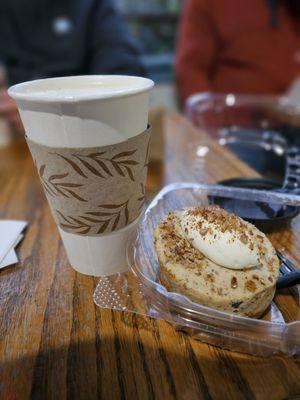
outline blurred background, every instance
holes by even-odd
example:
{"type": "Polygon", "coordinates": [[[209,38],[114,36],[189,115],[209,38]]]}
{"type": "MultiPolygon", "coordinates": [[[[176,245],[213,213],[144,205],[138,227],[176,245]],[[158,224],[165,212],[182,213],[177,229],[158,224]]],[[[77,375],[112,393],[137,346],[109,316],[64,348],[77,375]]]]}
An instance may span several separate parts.
{"type": "MultiPolygon", "coordinates": [[[[171,109],[182,109],[186,101],[192,94],[204,92],[246,94],[290,94],[298,102],[300,98],[298,77],[300,73],[300,0],[256,0],[245,2],[238,0],[37,0],[0,0],[0,89],[23,81],[47,77],[86,74],[113,74],[144,75],[154,80],[156,84],[152,97],[152,106],[162,106],[171,109]]],[[[2,89],[0,93],[0,115],[4,115],[17,130],[22,128],[16,112],[12,113],[13,106],[2,89]]]]}
{"type": "Polygon", "coordinates": [[[177,101],[174,80],[174,73],[173,68],[175,56],[175,47],[177,36],[178,26],[181,8],[183,0],[117,0],[117,5],[127,23],[133,35],[139,44],[142,55],[142,60],[148,72],[150,78],[156,82],[156,87],[152,95],[152,104],[156,106],[164,106],[173,109],[177,109],[177,101]]]}

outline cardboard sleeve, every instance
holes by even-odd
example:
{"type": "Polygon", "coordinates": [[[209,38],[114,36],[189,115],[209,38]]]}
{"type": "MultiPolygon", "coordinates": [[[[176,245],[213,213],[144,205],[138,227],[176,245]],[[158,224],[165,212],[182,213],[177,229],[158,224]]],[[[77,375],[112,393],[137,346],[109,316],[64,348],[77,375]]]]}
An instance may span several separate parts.
{"type": "Polygon", "coordinates": [[[75,234],[89,236],[99,236],[122,228],[134,221],[142,211],[145,199],[145,190],[150,142],[150,127],[142,133],[117,144],[85,148],[53,148],[34,142],[27,137],[26,139],[29,147],[47,198],[58,226],[63,230],[75,234]]]}

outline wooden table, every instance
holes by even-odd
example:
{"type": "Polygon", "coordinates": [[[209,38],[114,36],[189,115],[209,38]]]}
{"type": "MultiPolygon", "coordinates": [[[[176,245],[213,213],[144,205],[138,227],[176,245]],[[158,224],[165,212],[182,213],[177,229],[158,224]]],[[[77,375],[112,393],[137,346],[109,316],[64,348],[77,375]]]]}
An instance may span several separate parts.
{"type": "MultiPolygon", "coordinates": [[[[29,220],[29,227],[19,250],[20,264],[0,271],[0,400],[45,399],[162,399],[231,399],[295,399],[300,393],[300,358],[288,359],[278,356],[265,359],[222,350],[191,339],[186,335],[175,331],[171,325],[162,321],[150,320],[142,328],[133,317],[131,326],[124,323],[124,314],[100,309],[93,304],[92,295],[98,279],[76,273],[70,266],[26,147],[21,141],[0,152],[0,217],[29,220]]],[[[198,133],[189,124],[176,114],[170,114],[164,118],[164,130],[167,147],[166,162],[163,168],[157,164],[150,172],[148,186],[151,193],[167,182],[183,179],[192,180],[190,152],[195,152],[189,138],[198,133]],[[176,154],[174,149],[178,144],[186,148],[176,154]]],[[[214,157],[215,163],[208,171],[201,163],[194,169],[194,175],[211,181],[252,172],[224,150],[214,145],[207,157],[214,157]]],[[[282,243],[290,246],[295,259],[300,263],[299,241],[294,240],[300,224],[299,217],[290,230],[283,231],[278,236],[282,243]]]]}

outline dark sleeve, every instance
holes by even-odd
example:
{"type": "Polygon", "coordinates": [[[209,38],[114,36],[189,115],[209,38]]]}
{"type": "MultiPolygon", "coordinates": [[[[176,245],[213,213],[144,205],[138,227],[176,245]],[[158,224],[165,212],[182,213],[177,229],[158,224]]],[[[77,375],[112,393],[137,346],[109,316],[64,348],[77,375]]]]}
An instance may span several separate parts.
{"type": "Polygon", "coordinates": [[[92,11],[89,42],[89,59],[90,73],[107,74],[145,75],[145,71],[140,59],[139,53],[137,46],[129,32],[120,14],[115,7],[112,0],[95,0],[94,7],[92,11]]]}

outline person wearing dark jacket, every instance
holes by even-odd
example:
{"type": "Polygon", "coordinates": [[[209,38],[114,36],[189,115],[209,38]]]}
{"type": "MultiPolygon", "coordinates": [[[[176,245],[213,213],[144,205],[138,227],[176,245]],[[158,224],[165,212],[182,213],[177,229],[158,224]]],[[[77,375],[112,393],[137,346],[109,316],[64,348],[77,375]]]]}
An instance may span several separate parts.
{"type": "Polygon", "coordinates": [[[21,130],[22,126],[15,103],[7,96],[7,86],[24,81],[49,77],[88,74],[109,74],[144,75],[144,70],[141,64],[136,46],[123,21],[111,0],[2,0],[0,4],[0,63],[5,70],[7,78],[0,83],[0,115],[4,116],[17,129],[21,130]]]}

